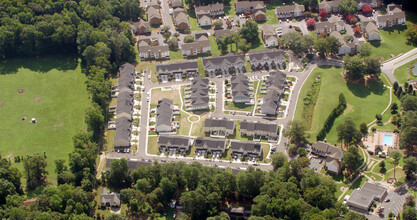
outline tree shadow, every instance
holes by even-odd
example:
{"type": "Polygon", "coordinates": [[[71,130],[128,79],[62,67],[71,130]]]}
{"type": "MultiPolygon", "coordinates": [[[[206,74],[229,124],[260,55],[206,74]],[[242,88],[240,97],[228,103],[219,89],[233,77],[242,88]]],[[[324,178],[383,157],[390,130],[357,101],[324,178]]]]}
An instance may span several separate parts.
{"type": "Polygon", "coordinates": [[[399,34],[407,29],[407,26],[405,25],[395,25],[395,26],[387,28],[384,28],[383,30],[388,32],[390,35],[395,32],[397,32],[399,34]]]}
{"type": "Polygon", "coordinates": [[[361,98],[365,98],[370,95],[372,94],[379,95],[383,95],[383,94],[387,88],[385,86],[384,88],[384,84],[380,79],[371,81],[366,85],[364,79],[357,83],[347,82],[347,86],[350,91],[356,96],[361,98]]]}
{"type": "Polygon", "coordinates": [[[377,48],[381,46],[381,41],[379,40],[377,41],[370,41],[370,43],[373,47],[377,48]]]}
{"type": "Polygon", "coordinates": [[[46,56],[30,58],[16,58],[0,61],[0,75],[7,74],[16,74],[20,68],[25,68],[35,72],[46,73],[54,69],[56,69],[60,71],[75,70],[79,64],[78,57],[75,53],[70,55],[62,55],[46,56]]]}

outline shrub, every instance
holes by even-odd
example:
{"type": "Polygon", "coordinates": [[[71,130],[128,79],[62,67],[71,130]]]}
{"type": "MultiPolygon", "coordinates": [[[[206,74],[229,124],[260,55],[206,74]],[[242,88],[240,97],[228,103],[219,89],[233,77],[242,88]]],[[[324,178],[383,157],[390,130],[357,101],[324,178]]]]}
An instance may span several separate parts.
{"type": "Polygon", "coordinates": [[[307,27],[309,30],[313,30],[315,27],[316,21],[312,18],[310,18],[306,20],[306,23],[307,27]]]}
{"type": "Polygon", "coordinates": [[[378,122],[381,122],[382,118],[382,115],[380,114],[376,114],[375,118],[376,118],[378,122]]]}
{"type": "Polygon", "coordinates": [[[346,100],[342,92],[339,96],[339,102],[337,106],[335,107],[326,120],[323,127],[320,131],[316,138],[319,141],[324,140],[324,139],[326,135],[331,129],[334,123],[334,121],[337,117],[341,115],[346,108],[347,104],[346,105],[346,100]]]}
{"type": "Polygon", "coordinates": [[[361,10],[363,14],[368,15],[370,15],[372,13],[373,9],[370,5],[364,5],[361,10]]]}
{"type": "Polygon", "coordinates": [[[319,15],[322,20],[325,19],[327,19],[328,14],[326,10],[322,9],[322,11],[321,9],[319,15]]]}

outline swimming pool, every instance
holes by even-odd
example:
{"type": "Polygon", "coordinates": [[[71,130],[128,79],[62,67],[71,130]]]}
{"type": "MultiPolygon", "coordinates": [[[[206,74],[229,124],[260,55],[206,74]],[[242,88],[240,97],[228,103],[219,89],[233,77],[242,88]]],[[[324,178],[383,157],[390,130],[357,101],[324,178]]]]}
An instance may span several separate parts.
{"type": "Polygon", "coordinates": [[[383,143],[385,145],[392,146],[393,144],[393,135],[389,134],[385,134],[384,136],[383,143]]]}

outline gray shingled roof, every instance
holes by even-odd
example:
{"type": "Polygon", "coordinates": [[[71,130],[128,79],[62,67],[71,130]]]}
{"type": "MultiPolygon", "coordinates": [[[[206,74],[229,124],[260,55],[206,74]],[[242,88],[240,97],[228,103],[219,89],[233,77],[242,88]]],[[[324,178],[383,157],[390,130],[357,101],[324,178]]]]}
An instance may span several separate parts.
{"type": "Polygon", "coordinates": [[[264,49],[266,50],[252,51],[248,53],[249,59],[249,60],[254,61],[264,60],[273,59],[279,59],[284,58],[285,60],[285,53],[283,50],[271,49],[264,49]]]}
{"type": "Polygon", "coordinates": [[[107,188],[103,188],[100,197],[100,203],[103,204],[109,203],[112,204],[116,203],[117,204],[120,206],[120,194],[112,192],[110,192],[107,188]]]}
{"type": "Polygon", "coordinates": [[[254,122],[242,121],[240,125],[240,129],[242,130],[253,131],[261,131],[268,132],[274,135],[276,135],[278,132],[278,124],[270,124],[266,123],[254,122]]]}
{"type": "Polygon", "coordinates": [[[262,144],[257,142],[242,141],[238,141],[232,140],[230,145],[231,151],[232,154],[237,153],[241,153],[244,155],[250,154],[258,156],[261,156],[262,154],[262,144]]]}
{"type": "Polygon", "coordinates": [[[318,150],[327,154],[327,156],[329,156],[335,159],[341,160],[343,157],[343,151],[341,148],[337,147],[334,146],[324,142],[319,141],[312,144],[312,149],[314,150],[318,150]]]}
{"type": "Polygon", "coordinates": [[[158,127],[161,126],[168,126],[170,127],[172,123],[173,109],[173,101],[165,98],[159,100],[158,103],[156,110],[156,129],[158,132],[158,127]]]}
{"type": "Polygon", "coordinates": [[[184,22],[188,24],[189,24],[188,17],[188,16],[185,10],[181,8],[178,8],[174,9],[173,15],[174,19],[176,25],[178,25],[182,22],[184,22]]]}
{"type": "Polygon", "coordinates": [[[203,58],[202,61],[203,65],[205,69],[218,69],[215,67],[222,65],[234,66],[238,64],[239,63],[244,65],[245,61],[244,56],[243,54],[234,55],[232,54],[228,54],[230,55],[220,56],[216,56],[207,58],[203,58]]]}
{"type": "Polygon", "coordinates": [[[296,3],[292,5],[284,5],[276,8],[276,13],[288,12],[292,12],[296,10],[305,10],[305,6],[304,5],[300,5],[296,3]]]}
{"type": "Polygon", "coordinates": [[[194,70],[198,70],[198,62],[196,61],[184,61],[182,62],[176,62],[170,63],[156,64],[156,70],[157,74],[170,72],[175,71],[183,71],[194,70]]]}
{"type": "Polygon", "coordinates": [[[161,135],[158,137],[158,141],[159,145],[164,145],[169,148],[173,147],[180,148],[186,148],[188,151],[189,146],[192,144],[192,140],[190,137],[175,135],[161,135]]]}
{"type": "Polygon", "coordinates": [[[280,94],[278,91],[274,90],[268,90],[267,94],[264,96],[263,101],[261,108],[261,111],[262,113],[267,112],[277,112],[278,109],[280,105],[280,98],[281,100],[280,94]]]}
{"type": "Polygon", "coordinates": [[[226,128],[228,130],[234,130],[235,125],[234,121],[226,119],[220,119],[206,118],[205,121],[204,127],[212,128],[213,127],[217,128],[219,127],[226,128]]]}
{"type": "Polygon", "coordinates": [[[215,151],[221,151],[223,152],[225,150],[226,146],[227,139],[208,138],[198,137],[195,142],[195,147],[196,151],[202,150],[215,151]]]}
{"type": "Polygon", "coordinates": [[[213,11],[224,10],[224,4],[222,3],[214,3],[216,4],[212,4],[201,6],[199,6],[195,7],[196,14],[210,14],[210,11],[213,11]]]}

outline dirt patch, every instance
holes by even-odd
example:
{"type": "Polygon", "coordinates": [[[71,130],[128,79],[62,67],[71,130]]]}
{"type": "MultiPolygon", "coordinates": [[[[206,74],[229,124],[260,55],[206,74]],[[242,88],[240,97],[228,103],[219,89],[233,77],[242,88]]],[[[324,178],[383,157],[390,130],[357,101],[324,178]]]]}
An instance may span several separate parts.
{"type": "Polygon", "coordinates": [[[18,93],[23,93],[24,91],[24,89],[18,89],[18,93]]]}
{"type": "Polygon", "coordinates": [[[0,103],[0,107],[3,107],[4,105],[4,103],[0,103]]]}
{"type": "Polygon", "coordinates": [[[40,97],[35,97],[34,100],[35,102],[39,102],[43,99],[40,97]]]}

